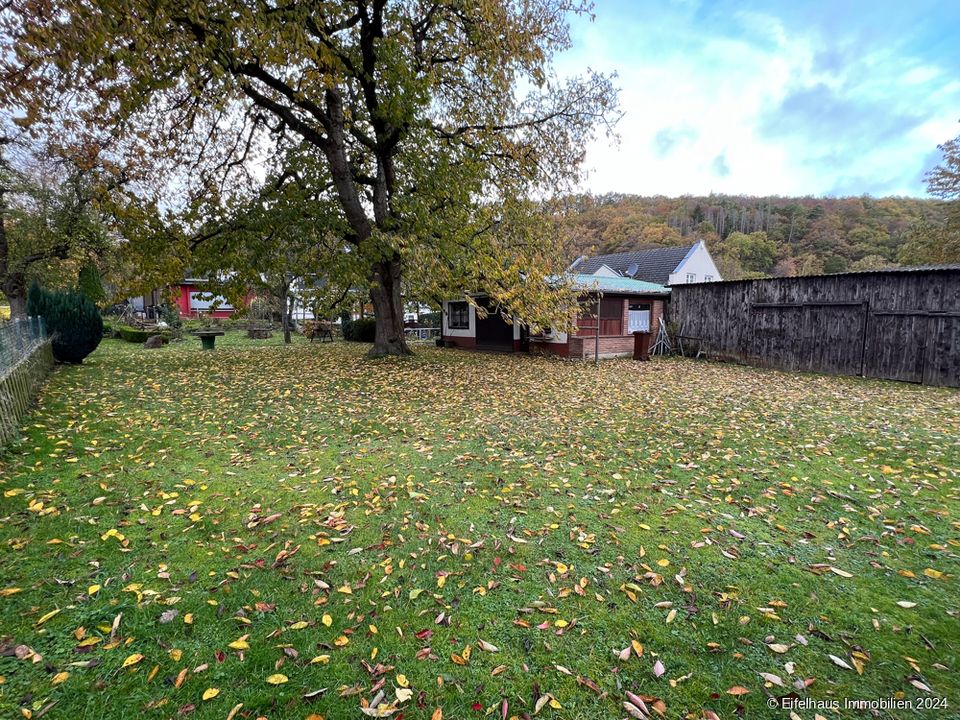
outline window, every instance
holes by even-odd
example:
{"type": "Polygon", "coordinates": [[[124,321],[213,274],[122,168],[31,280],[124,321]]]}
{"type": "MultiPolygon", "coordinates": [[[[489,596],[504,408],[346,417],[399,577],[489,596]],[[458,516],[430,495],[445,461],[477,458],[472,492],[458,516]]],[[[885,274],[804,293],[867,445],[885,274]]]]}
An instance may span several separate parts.
{"type": "MultiPolygon", "coordinates": [[[[599,333],[602,336],[622,336],[623,318],[623,299],[615,299],[601,299],[600,304],[599,333]]],[[[577,336],[594,336],[597,332],[597,302],[581,302],[577,323],[578,327],[577,336]]]]}
{"type": "Polygon", "coordinates": [[[447,303],[448,317],[448,329],[469,329],[469,304],[464,301],[458,301],[447,303]]]}
{"type": "Polygon", "coordinates": [[[630,303],[628,317],[628,332],[649,332],[650,328],[651,307],[651,303],[630,303]]]}
{"type": "Polygon", "coordinates": [[[686,276],[686,282],[688,283],[692,283],[696,282],[696,274],[694,273],[687,273],[686,276]]]}
{"type": "Polygon", "coordinates": [[[218,305],[216,309],[223,310],[232,310],[233,306],[222,296],[204,292],[193,292],[190,297],[190,306],[192,310],[212,310],[215,303],[218,305]]]}
{"type": "Polygon", "coordinates": [[[711,275],[705,275],[704,280],[707,282],[713,281],[713,276],[711,275]]]}

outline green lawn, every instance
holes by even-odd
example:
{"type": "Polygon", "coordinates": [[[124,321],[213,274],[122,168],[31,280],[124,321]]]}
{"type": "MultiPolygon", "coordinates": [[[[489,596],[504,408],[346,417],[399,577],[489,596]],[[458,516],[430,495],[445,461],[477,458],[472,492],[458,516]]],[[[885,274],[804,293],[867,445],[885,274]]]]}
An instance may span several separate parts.
{"type": "MultiPolygon", "coordinates": [[[[80,367],[59,367],[25,425],[23,442],[0,457],[0,716],[67,718],[228,718],[259,718],[356,717],[382,691],[380,714],[410,718],[619,718],[629,690],[672,717],[790,718],[785,709],[768,709],[768,698],[787,696],[820,700],[896,698],[951,703],[948,709],[886,711],[880,717],[957,717],[960,712],[960,494],[960,394],[955,390],[770,371],[684,360],[590,364],[423,348],[413,359],[366,361],[364,345],[251,342],[231,333],[206,354],[193,339],[152,351],[109,340],[80,367]]],[[[817,710],[825,718],[866,716],[863,711],[817,710]]],[[[815,709],[798,709],[795,717],[813,720],[815,709]]]]}

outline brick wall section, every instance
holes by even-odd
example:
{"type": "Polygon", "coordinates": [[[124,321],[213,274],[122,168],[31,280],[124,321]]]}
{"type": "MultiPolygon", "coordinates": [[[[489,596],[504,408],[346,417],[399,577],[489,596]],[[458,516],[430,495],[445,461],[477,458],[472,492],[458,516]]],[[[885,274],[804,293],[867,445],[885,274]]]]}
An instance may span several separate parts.
{"type": "Polygon", "coordinates": [[[41,345],[29,356],[22,360],[0,379],[0,448],[17,438],[20,421],[32,406],[40,389],[54,365],[51,342],[47,341],[41,345]]]}
{"type": "Polygon", "coordinates": [[[660,329],[660,319],[664,314],[664,306],[665,304],[663,300],[654,300],[652,303],[651,310],[650,331],[655,337],[660,329]]]}
{"type": "MultiPolygon", "coordinates": [[[[601,359],[607,357],[632,355],[634,346],[634,338],[631,334],[626,336],[613,336],[601,337],[599,341],[599,351],[601,359]]],[[[587,337],[571,337],[570,342],[569,357],[577,359],[595,359],[596,339],[587,337]]]]}

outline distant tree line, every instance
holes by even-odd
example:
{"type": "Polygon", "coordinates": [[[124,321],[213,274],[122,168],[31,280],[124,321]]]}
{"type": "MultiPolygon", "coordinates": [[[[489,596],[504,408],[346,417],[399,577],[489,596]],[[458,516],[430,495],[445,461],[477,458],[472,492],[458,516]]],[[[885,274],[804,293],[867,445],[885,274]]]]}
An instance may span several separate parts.
{"type": "Polygon", "coordinates": [[[899,197],[874,198],[869,196],[837,198],[791,197],[760,197],[717,195],[674,198],[610,194],[595,196],[585,195],[568,198],[563,223],[570,239],[571,255],[621,252],[645,247],[672,246],[703,239],[707,244],[725,278],[732,279],[757,276],[787,276],[871,269],[903,264],[960,262],[960,249],[956,248],[957,227],[949,225],[957,204],[943,200],[899,197]]]}

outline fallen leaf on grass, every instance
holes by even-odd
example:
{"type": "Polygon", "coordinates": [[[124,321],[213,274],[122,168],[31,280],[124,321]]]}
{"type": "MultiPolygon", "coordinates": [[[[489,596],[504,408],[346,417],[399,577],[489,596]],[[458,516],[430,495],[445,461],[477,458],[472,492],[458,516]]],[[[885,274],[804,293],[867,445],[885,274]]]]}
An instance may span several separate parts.
{"type": "Polygon", "coordinates": [[[853,670],[853,668],[844,660],[834,655],[830,654],[829,657],[832,662],[836,665],[844,669],[853,670]]]}

